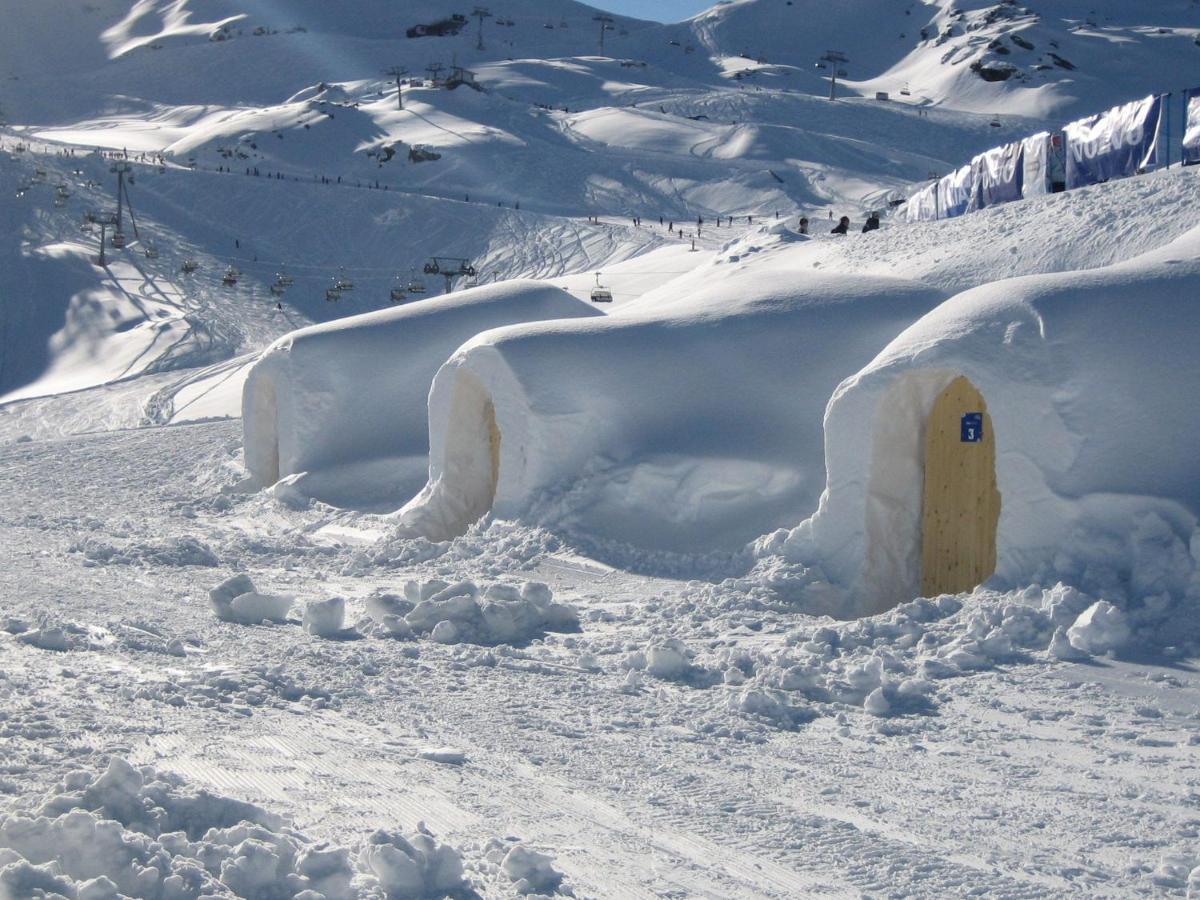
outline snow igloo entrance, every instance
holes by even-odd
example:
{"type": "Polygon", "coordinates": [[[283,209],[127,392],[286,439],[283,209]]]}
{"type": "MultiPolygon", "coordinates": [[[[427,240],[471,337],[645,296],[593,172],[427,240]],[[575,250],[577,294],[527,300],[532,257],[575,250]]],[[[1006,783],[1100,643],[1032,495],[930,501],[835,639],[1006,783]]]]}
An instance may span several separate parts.
{"type": "Polygon", "coordinates": [[[469,526],[491,510],[494,502],[500,473],[501,433],[498,426],[494,401],[480,380],[469,372],[459,371],[455,379],[445,435],[443,470],[442,519],[447,538],[463,533],[469,526]]]}
{"type": "Polygon", "coordinates": [[[866,549],[865,586],[874,600],[874,612],[883,611],[913,597],[969,591],[993,575],[997,561],[996,540],[1001,498],[997,485],[995,436],[984,396],[970,380],[959,373],[943,370],[905,372],[885,391],[876,420],[866,498],[866,549]]]}

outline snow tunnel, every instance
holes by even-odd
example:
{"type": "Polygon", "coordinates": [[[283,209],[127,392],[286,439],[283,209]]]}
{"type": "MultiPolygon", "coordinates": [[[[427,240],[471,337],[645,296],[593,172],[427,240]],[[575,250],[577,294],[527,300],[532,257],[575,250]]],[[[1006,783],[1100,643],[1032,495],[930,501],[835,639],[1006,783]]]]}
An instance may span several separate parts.
{"type": "Polygon", "coordinates": [[[400,512],[400,518],[432,540],[447,540],[460,535],[493,508],[500,476],[502,436],[497,420],[495,403],[489,390],[475,374],[463,368],[452,368],[437,378],[431,396],[431,410],[440,419],[443,408],[445,417],[441,427],[434,429],[431,444],[431,480],[422,493],[400,512]],[[449,402],[443,406],[439,401],[448,385],[449,402]]]}
{"type": "Polygon", "coordinates": [[[876,419],[866,495],[866,583],[880,611],[914,596],[970,591],[995,573],[997,557],[997,529],[1002,499],[997,484],[995,435],[985,399],[977,387],[961,373],[942,369],[909,371],[899,376],[884,393],[876,419]]]}
{"type": "Polygon", "coordinates": [[[243,396],[244,448],[246,468],[257,484],[269,487],[280,479],[280,464],[277,389],[273,371],[260,374],[252,373],[247,381],[243,396]]]}

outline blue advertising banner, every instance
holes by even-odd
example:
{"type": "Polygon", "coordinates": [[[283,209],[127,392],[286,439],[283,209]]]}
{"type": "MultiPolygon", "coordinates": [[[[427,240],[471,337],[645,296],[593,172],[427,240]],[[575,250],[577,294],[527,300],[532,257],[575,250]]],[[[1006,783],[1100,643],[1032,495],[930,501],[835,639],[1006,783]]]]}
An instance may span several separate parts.
{"type": "Polygon", "coordinates": [[[972,194],[973,176],[974,170],[972,164],[966,164],[957,170],[943,177],[938,184],[939,196],[941,204],[941,217],[946,218],[961,216],[966,212],[972,194]]]}
{"type": "Polygon", "coordinates": [[[1162,97],[1150,96],[1068,124],[1064,129],[1067,138],[1066,187],[1070,189],[1133,175],[1157,162],[1159,126],[1162,108],[1162,97]]]}
{"type": "Polygon", "coordinates": [[[1200,87],[1187,91],[1185,95],[1185,119],[1183,145],[1183,164],[1190,165],[1200,163],[1200,87]]]}

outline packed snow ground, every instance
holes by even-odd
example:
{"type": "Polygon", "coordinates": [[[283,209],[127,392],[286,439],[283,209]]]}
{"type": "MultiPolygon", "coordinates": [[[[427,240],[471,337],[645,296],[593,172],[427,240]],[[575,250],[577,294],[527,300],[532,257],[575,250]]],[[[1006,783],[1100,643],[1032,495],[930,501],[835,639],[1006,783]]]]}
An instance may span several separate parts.
{"type": "MultiPolygon", "coordinates": [[[[513,896],[523,867],[503,864],[514,843],[547,855],[576,896],[990,895],[1182,896],[1196,859],[1200,692],[1195,643],[1121,661],[1051,646],[1056,621],[1069,624],[1094,601],[1068,588],[923,601],[857,624],[794,615],[757,582],[701,583],[634,575],[587,561],[549,534],[491,522],[450,543],[368,540],[384,521],[319,507],[296,511],[239,490],[239,429],[214,423],[5,444],[1,450],[4,620],[0,643],[6,807],[0,843],[42,865],[46,846],[60,847],[61,879],[132,878],[120,856],[88,848],[91,819],[59,820],[74,804],[118,820],[163,876],[191,869],[196,884],[286,877],[293,892],[319,876],[369,892],[380,879],[370,849],[423,826],[460,858],[466,881],[483,896],[513,896]],[[480,609],[517,602],[529,581],[562,612],[497,646],[479,632],[424,634],[413,614],[439,591],[478,627],[480,609]],[[208,594],[234,571],[245,571],[262,594],[287,596],[288,620],[274,626],[226,623],[213,614],[208,594]],[[83,789],[114,765],[126,792],[141,778],[166,814],[152,827],[121,813],[128,801],[83,789]],[[345,600],[344,629],[302,626],[311,602],[345,600]],[[122,761],[171,774],[132,774],[122,761]],[[241,817],[261,824],[229,832],[241,817]]],[[[35,875],[0,848],[0,866],[17,897],[35,875]]],[[[1086,630],[1103,654],[1103,629],[1086,630]]]]}

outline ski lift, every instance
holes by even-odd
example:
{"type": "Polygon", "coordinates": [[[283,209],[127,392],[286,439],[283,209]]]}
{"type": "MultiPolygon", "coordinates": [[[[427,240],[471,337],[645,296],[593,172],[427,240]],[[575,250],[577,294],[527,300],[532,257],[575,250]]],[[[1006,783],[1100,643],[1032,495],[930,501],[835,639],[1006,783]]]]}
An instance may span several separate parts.
{"type": "Polygon", "coordinates": [[[53,200],[53,205],[57,208],[63,208],[66,204],[66,196],[58,194],[56,194],[53,200]]]}
{"type": "Polygon", "coordinates": [[[286,292],[287,286],[280,283],[281,282],[276,281],[269,286],[270,294],[277,296],[281,296],[286,292]]]}
{"type": "Polygon", "coordinates": [[[610,289],[602,285],[600,281],[601,272],[596,272],[596,283],[591,291],[590,298],[592,302],[597,303],[606,302],[610,303],[614,300],[610,289]]]}
{"type": "Polygon", "coordinates": [[[989,123],[991,127],[996,128],[1000,128],[1004,126],[998,115],[994,115],[992,119],[989,123]]]}
{"type": "Polygon", "coordinates": [[[147,259],[155,259],[159,258],[159,252],[156,246],[152,243],[148,243],[144,249],[144,254],[147,259]]]}
{"type": "Polygon", "coordinates": [[[187,259],[182,263],[181,270],[184,274],[193,274],[199,267],[198,263],[192,259],[187,259]]]}
{"type": "Polygon", "coordinates": [[[399,274],[394,278],[394,283],[390,290],[390,302],[402,302],[407,299],[407,296],[401,276],[399,274]]]}
{"type": "Polygon", "coordinates": [[[236,285],[242,273],[236,267],[231,265],[226,270],[222,278],[222,283],[226,286],[232,286],[236,285]]]}
{"type": "Polygon", "coordinates": [[[478,287],[480,283],[480,281],[476,274],[472,272],[469,276],[465,286],[468,289],[478,287]]]}
{"type": "Polygon", "coordinates": [[[291,287],[294,283],[294,278],[284,270],[282,270],[276,274],[276,283],[284,287],[291,287]]]}
{"type": "Polygon", "coordinates": [[[341,292],[335,288],[330,288],[326,289],[325,296],[326,302],[336,302],[340,300],[341,296],[341,292]]]}
{"type": "Polygon", "coordinates": [[[126,245],[126,237],[122,231],[115,231],[111,239],[111,246],[116,249],[123,249],[126,245]]]}
{"type": "Polygon", "coordinates": [[[47,175],[46,171],[41,168],[36,168],[34,174],[32,181],[35,183],[44,183],[46,179],[47,175]]]}
{"type": "Polygon", "coordinates": [[[423,269],[423,273],[428,274],[435,275],[440,273],[440,267],[436,261],[431,261],[424,264],[423,269]]]}
{"type": "Polygon", "coordinates": [[[410,269],[410,280],[407,286],[407,292],[411,294],[423,294],[427,291],[424,281],[415,275],[415,267],[410,269]]]}
{"type": "Polygon", "coordinates": [[[911,91],[907,82],[904,86],[899,92],[901,96],[911,96],[911,91]]]}
{"type": "Polygon", "coordinates": [[[338,275],[334,279],[334,288],[339,291],[351,291],[354,287],[353,281],[346,275],[344,267],[340,267],[338,275]]]}

